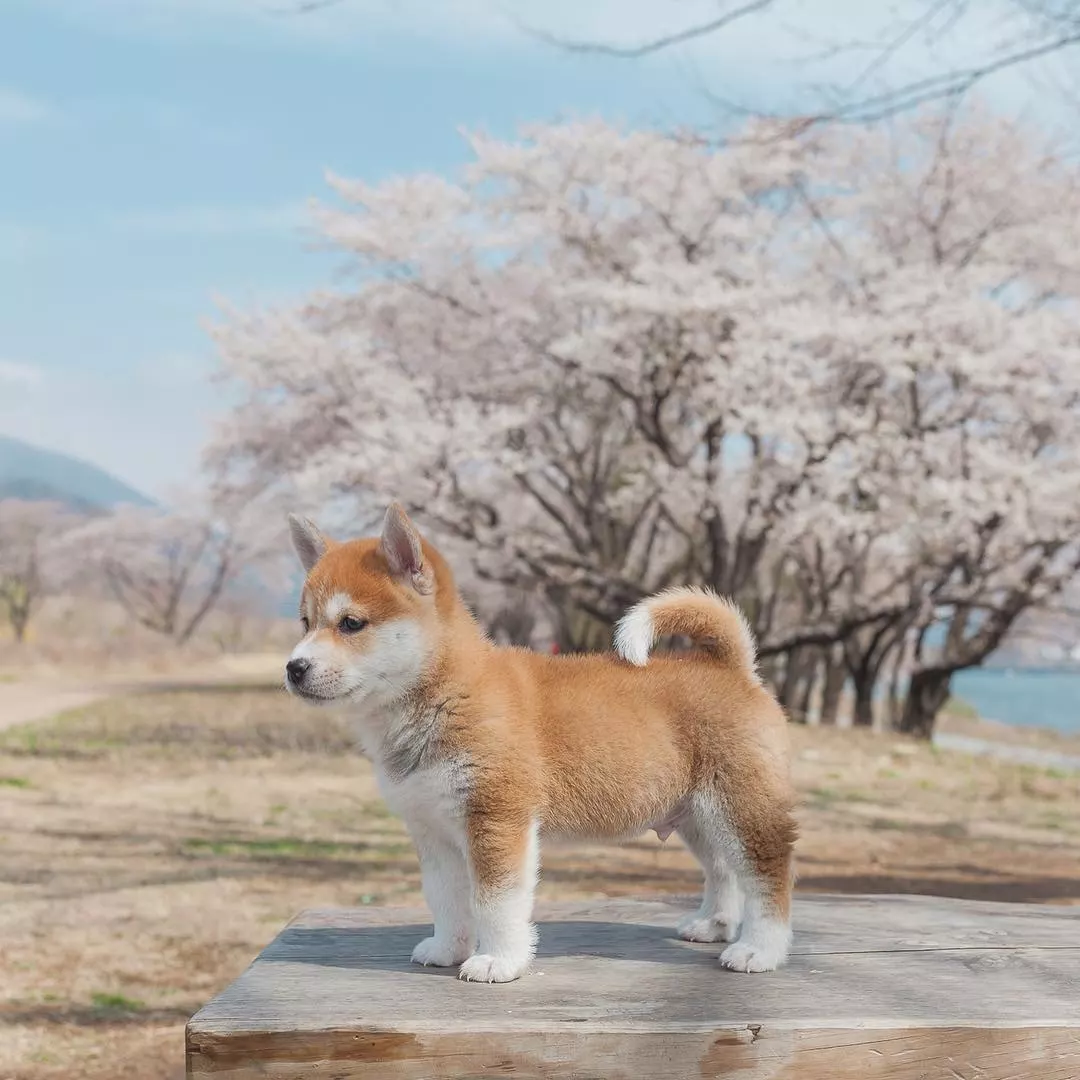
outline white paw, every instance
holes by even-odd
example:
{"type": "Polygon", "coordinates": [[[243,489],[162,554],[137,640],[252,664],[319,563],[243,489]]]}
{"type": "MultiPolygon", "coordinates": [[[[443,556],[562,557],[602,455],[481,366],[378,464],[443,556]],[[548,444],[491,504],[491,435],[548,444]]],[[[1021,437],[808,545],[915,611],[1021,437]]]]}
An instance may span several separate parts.
{"type": "Polygon", "coordinates": [[[412,953],[411,962],[426,966],[447,967],[458,965],[471,954],[472,948],[470,942],[433,936],[424,939],[417,944],[412,953]]]}
{"type": "Polygon", "coordinates": [[[530,958],[527,956],[523,958],[488,954],[477,954],[470,957],[461,964],[459,978],[466,981],[486,982],[491,983],[512,981],[523,975],[529,967],[530,958]]]}
{"type": "Polygon", "coordinates": [[[759,972],[775,970],[786,959],[786,951],[775,947],[766,946],[743,940],[739,940],[729,945],[721,954],[720,962],[723,967],[736,971],[748,972],[759,972]]]}
{"type": "Polygon", "coordinates": [[[738,924],[736,920],[727,920],[722,917],[714,918],[703,918],[696,915],[686,917],[679,922],[677,929],[678,935],[684,940],[694,942],[705,942],[732,941],[736,934],[738,924]]]}

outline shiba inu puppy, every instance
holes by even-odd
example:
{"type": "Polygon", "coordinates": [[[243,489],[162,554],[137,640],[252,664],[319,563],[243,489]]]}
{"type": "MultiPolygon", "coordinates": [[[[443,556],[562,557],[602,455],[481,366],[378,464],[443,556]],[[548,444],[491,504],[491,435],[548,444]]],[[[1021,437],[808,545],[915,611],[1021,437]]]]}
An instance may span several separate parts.
{"type": "Polygon", "coordinates": [[[754,639],[738,608],[712,593],[685,588],[661,593],[634,606],[616,627],[614,653],[555,656],[496,646],[488,640],[460,598],[449,565],[395,503],[387,512],[380,537],[334,542],[304,518],[290,517],[292,539],[307,576],[300,605],[304,634],[285,667],[288,690],[307,703],[346,707],[389,806],[403,818],[417,849],[435,932],[416,946],[411,959],[422,965],[459,966],[461,979],[492,982],[513,981],[526,971],[534,955],[533,901],[544,838],[627,838],[654,828],[662,840],[676,831],[704,867],[705,885],[701,908],[679,925],[687,941],[729,941],[719,960],[725,968],[748,972],[773,970],[785,960],[789,949],[794,826],[785,716],[757,676],[754,639]],[[649,657],[654,641],[666,635],[687,635],[698,648],[687,655],[649,657]]]}

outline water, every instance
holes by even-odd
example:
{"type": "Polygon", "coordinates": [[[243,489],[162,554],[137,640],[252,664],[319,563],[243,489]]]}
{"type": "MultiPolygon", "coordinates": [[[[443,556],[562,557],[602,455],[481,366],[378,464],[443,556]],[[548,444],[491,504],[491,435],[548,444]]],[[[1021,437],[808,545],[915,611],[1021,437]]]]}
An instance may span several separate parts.
{"type": "Polygon", "coordinates": [[[1019,669],[994,670],[973,669],[959,672],[952,678],[951,693],[971,705],[983,717],[1016,726],[1049,728],[1067,733],[1080,733],[1080,673],[1046,672],[1019,669]]]}

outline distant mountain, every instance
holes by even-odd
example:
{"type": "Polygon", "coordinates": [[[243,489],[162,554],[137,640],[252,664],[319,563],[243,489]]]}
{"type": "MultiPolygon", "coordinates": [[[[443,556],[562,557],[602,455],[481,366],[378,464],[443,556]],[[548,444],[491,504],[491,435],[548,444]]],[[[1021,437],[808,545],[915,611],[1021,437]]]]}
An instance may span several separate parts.
{"type": "Polygon", "coordinates": [[[101,469],[75,457],[39,448],[17,439],[0,435],[0,498],[57,501],[78,510],[108,509],[119,504],[155,506],[151,499],[101,469]]]}

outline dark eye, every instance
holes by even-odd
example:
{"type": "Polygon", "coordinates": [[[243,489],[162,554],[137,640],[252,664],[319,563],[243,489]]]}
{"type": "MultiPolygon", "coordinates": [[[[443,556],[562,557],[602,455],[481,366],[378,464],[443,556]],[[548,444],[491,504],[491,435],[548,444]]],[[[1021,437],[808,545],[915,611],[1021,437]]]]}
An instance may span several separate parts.
{"type": "Polygon", "coordinates": [[[303,630],[306,635],[310,630],[310,626],[309,619],[305,616],[301,616],[300,620],[303,630]]]}
{"type": "Polygon", "coordinates": [[[354,634],[361,631],[368,625],[368,621],[364,619],[346,614],[339,622],[338,627],[341,632],[347,634],[354,634]]]}

